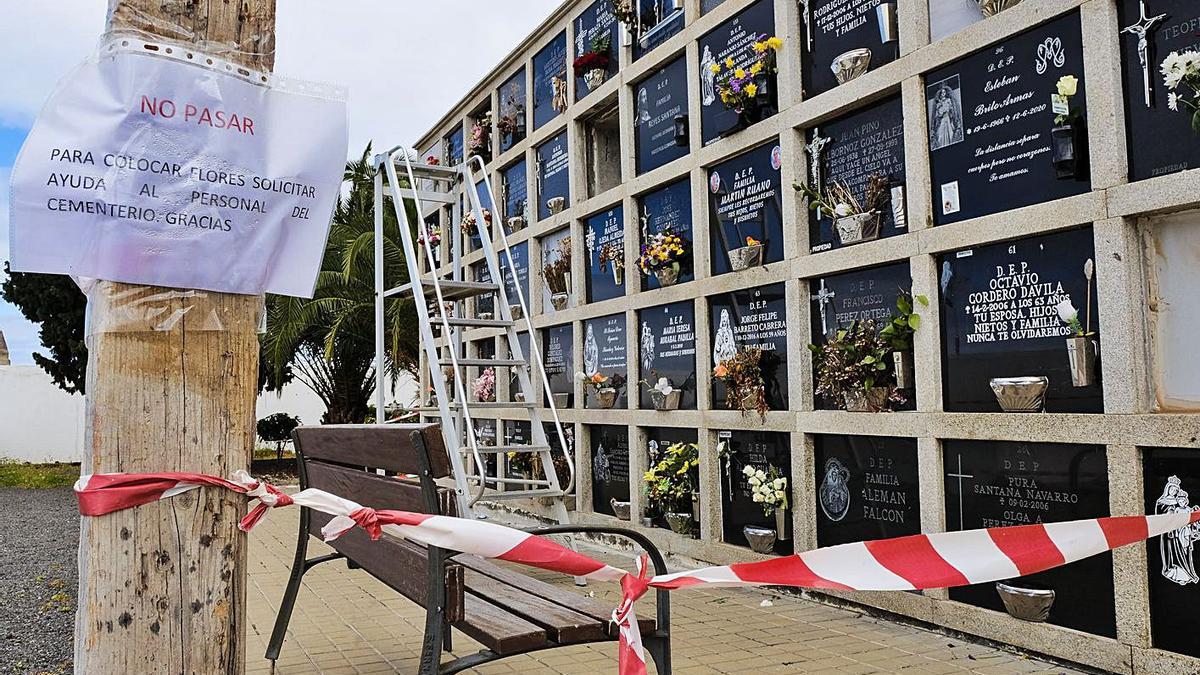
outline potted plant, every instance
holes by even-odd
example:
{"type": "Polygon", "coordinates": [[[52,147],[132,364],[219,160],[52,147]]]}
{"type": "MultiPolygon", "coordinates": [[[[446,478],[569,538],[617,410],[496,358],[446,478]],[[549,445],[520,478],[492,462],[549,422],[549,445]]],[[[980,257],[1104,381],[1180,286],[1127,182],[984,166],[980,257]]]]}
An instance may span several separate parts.
{"type": "Polygon", "coordinates": [[[1085,323],[1080,322],[1077,310],[1068,296],[1055,305],[1058,318],[1070,329],[1070,335],[1065,339],[1073,386],[1086,387],[1096,383],[1096,359],[1098,342],[1096,338],[1096,333],[1091,330],[1091,285],[1094,269],[1093,259],[1088,259],[1084,266],[1084,273],[1087,280],[1087,299],[1085,323]]]}
{"type": "Polygon", "coordinates": [[[775,521],[775,528],[750,525],[744,526],[743,531],[753,551],[763,554],[772,553],[776,541],[784,541],[788,538],[786,513],[788,508],[788,492],[787,479],[779,469],[773,465],[768,465],[766,469],[758,469],[748,464],[742,470],[750,486],[752,500],[762,508],[766,517],[775,521]]]}
{"type": "Polygon", "coordinates": [[[526,204],[525,200],[519,200],[514,206],[515,215],[510,215],[507,222],[510,232],[513,233],[523,230],[527,223],[526,219],[524,215],[526,204]]]}
{"type": "Polygon", "coordinates": [[[726,406],[732,410],[738,410],[742,412],[758,411],[761,421],[765,423],[765,413],[770,409],[766,403],[765,386],[761,365],[763,353],[759,348],[740,348],[732,358],[720,362],[714,370],[714,376],[723,382],[726,388],[726,406]]]}
{"type": "Polygon", "coordinates": [[[478,119],[473,122],[468,139],[468,147],[470,154],[481,157],[485,163],[490,162],[492,153],[491,142],[492,114],[489,109],[478,119]]]}
{"type": "Polygon", "coordinates": [[[551,301],[554,308],[559,311],[565,309],[570,299],[570,281],[572,256],[571,251],[571,240],[569,236],[560,241],[556,252],[552,250],[544,254],[544,262],[542,270],[544,280],[551,293],[551,301]]]}
{"type": "Polygon", "coordinates": [[[582,77],[590,91],[594,91],[604,83],[610,63],[611,34],[604,30],[591,39],[589,50],[578,56],[573,62],[573,67],[576,77],[582,77]]]}
{"type": "Polygon", "coordinates": [[[1078,80],[1074,75],[1064,75],[1056,82],[1056,93],[1052,95],[1052,108],[1056,115],[1051,133],[1052,157],[1057,179],[1085,179],[1088,175],[1088,159],[1086,126],[1083,117],[1071,105],[1070,100],[1077,92],[1078,80]]]}
{"type": "Polygon", "coordinates": [[[642,247],[638,262],[639,268],[644,276],[654,275],[661,286],[666,287],[674,285],[678,281],[691,244],[672,228],[666,228],[652,236],[642,247]]]}
{"type": "Polygon", "coordinates": [[[682,389],[673,386],[669,378],[661,376],[654,385],[645,380],[640,383],[648,388],[654,409],[660,411],[678,410],[680,404],[682,389]]]}
{"type": "Polygon", "coordinates": [[[748,235],[745,239],[745,245],[741,247],[734,249],[729,252],[730,265],[732,271],[741,271],[750,267],[754,267],[762,264],[764,247],[762,242],[748,235]]]}
{"type": "Polygon", "coordinates": [[[615,285],[622,285],[625,260],[623,242],[609,242],[601,246],[599,252],[599,267],[601,272],[611,268],[615,285]]]}
{"type": "Polygon", "coordinates": [[[1168,109],[1178,112],[1182,103],[1186,112],[1190,112],[1192,116],[1191,124],[1193,131],[1200,133],[1200,54],[1191,51],[1181,53],[1173,51],[1162,61],[1160,68],[1165,84],[1168,89],[1168,109]],[[1184,85],[1190,92],[1181,92],[1180,85],[1184,85]]]}
{"type": "Polygon", "coordinates": [[[894,376],[889,366],[892,345],[879,332],[872,320],[855,321],[845,328],[839,329],[822,345],[808,345],[813,354],[816,373],[815,394],[829,398],[838,408],[853,412],[879,412],[892,410],[895,405],[903,403],[907,398],[896,388],[894,376]]]}
{"type": "Polygon", "coordinates": [[[611,376],[605,376],[599,372],[588,375],[582,372],[578,372],[575,377],[584,383],[585,388],[589,387],[594,390],[594,398],[599,409],[610,409],[614,407],[620,390],[625,386],[626,376],[616,373],[611,376]]]}
{"type": "Polygon", "coordinates": [[[534,454],[530,452],[520,452],[510,451],[506,453],[510,475],[511,474],[528,478],[532,478],[535,463],[534,458],[534,454]]]}
{"type": "Polygon", "coordinates": [[[833,220],[834,229],[842,245],[848,245],[876,239],[880,233],[881,214],[891,199],[890,180],[879,174],[871,174],[868,178],[861,202],[845,183],[835,181],[826,190],[824,195],[805,184],[796,183],[792,186],[803,193],[808,200],[810,209],[828,213],[833,220]]]}
{"type": "MultiPolygon", "coordinates": [[[[479,229],[475,214],[473,210],[468,210],[460,222],[460,228],[463,234],[469,237],[474,237],[479,235],[479,229]]],[[[490,209],[482,209],[484,221],[486,226],[492,225],[492,215],[490,209]]]]}
{"type": "Polygon", "coordinates": [[[569,407],[570,399],[570,393],[560,392],[554,392],[552,396],[554,407],[557,409],[565,409],[569,407]]]}
{"type": "Polygon", "coordinates": [[[880,333],[891,345],[892,370],[897,388],[911,390],[915,388],[915,377],[913,355],[913,335],[920,325],[921,317],[914,310],[913,301],[927,307],[929,302],[927,297],[923,295],[910,296],[906,293],[901,293],[897,296],[896,305],[899,313],[886,323],[880,333]]]}
{"type": "Polygon", "coordinates": [[[650,504],[663,513],[672,531],[687,535],[693,535],[697,521],[693,512],[693,493],[697,490],[699,459],[698,446],[694,443],[675,443],[668,447],[661,458],[644,474],[645,493],[650,504]]]}
{"type": "Polygon", "coordinates": [[[473,392],[477,402],[493,402],[496,400],[495,383],[495,369],[491,367],[484,368],[480,375],[473,383],[473,392]]]}
{"type": "Polygon", "coordinates": [[[712,75],[717,97],[725,108],[738,114],[738,118],[734,125],[726,131],[725,136],[740,130],[762,119],[774,106],[774,82],[778,72],[777,53],[782,46],[781,38],[764,36],[763,40],[754,42],[749,47],[755,55],[752,63],[747,68],[738,67],[734,58],[728,57],[723,63],[713,62],[708,67],[712,75]]]}
{"type": "Polygon", "coordinates": [[[564,196],[556,196],[547,200],[547,207],[551,214],[558,214],[565,208],[566,200],[564,196]]]}

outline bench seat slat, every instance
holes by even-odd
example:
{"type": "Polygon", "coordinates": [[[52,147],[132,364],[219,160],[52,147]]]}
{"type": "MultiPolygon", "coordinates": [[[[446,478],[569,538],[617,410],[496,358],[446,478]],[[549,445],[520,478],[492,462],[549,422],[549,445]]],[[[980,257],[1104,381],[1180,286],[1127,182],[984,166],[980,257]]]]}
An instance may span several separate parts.
{"type": "Polygon", "coordinates": [[[545,630],[473,594],[465,594],[464,599],[465,618],[461,621],[454,622],[453,626],[494,652],[501,655],[523,652],[550,645],[545,630]]]}
{"type": "Polygon", "coordinates": [[[542,627],[550,639],[561,644],[567,644],[603,640],[607,635],[605,623],[593,617],[556,604],[522,588],[510,585],[474,571],[467,571],[464,580],[466,593],[476,595],[532,623],[542,627]]]}

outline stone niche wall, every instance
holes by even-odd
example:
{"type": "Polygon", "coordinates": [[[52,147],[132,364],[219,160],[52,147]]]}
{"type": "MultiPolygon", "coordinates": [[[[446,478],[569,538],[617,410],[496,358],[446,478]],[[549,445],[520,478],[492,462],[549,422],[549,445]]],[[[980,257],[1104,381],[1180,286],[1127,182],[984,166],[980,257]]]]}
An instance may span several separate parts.
{"type": "MultiPolygon", "coordinates": [[[[479,110],[495,111],[488,170],[514,262],[502,255],[503,298],[481,299],[460,311],[493,314],[526,298],[519,347],[542,357],[575,458],[577,521],[613,524],[612,501],[629,502],[635,528],[646,527],[682,555],[719,564],[754,559],[742,528],[775,524],[749,498],[739,467],[772,465],[788,478],[789,507],[775,553],[904,534],[1193,508],[1200,485],[1200,362],[1193,355],[1200,305],[1196,295],[1200,220],[1200,141],[1184,112],[1171,112],[1158,64],[1172,51],[1194,48],[1200,12],[1191,0],[1145,0],[1146,22],[1138,0],[1025,0],[990,17],[976,1],[639,0],[646,22],[635,31],[614,21],[604,0],[579,0],[562,6],[416,144],[422,156],[454,155],[479,110]],[[847,413],[838,400],[815,395],[812,351],[853,321],[891,322],[903,297],[922,298],[912,349],[913,374],[891,414],[847,413]],[[697,528],[676,535],[646,501],[641,476],[667,445],[683,441],[699,445],[697,528]],[[711,68],[719,53],[749,64],[743,50],[761,31],[784,42],[762,114],[743,119],[722,108],[711,68]],[[712,368],[731,347],[762,346],[770,355],[766,414],[730,410],[712,368]],[[844,184],[858,194],[872,177],[887,189],[875,215],[856,226],[808,203],[792,186],[844,184]],[[639,271],[640,248],[667,229],[680,234],[688,250],[673,285],[639,271]],[[1004,413],[990,386],[993,377],[1047,377],[1044,413],[1004,413]],[[557,308],[543,281],[542,262],[570,238],[569,298],[557,308]],[[1095,357],[1086,376],[1074,367],[1059,307],[1067,301],[1075,308],[1095,357]],[[604,408],[576,375],[588,368],[629,377],[613,408],[604,408]],[[570,65],[601,33],[613,36],[605,77],[586,79],[570,65]],[[840,84],[831,66],[844,55],[863,48],[871,54],[863,75],[840,84]],[[664,377],[682,390],[677,411],[656,411],[648,387],[664,377]],[[747,236],[763,244],[762,257],[741,270],[747,236]],[[1058,80],[1067,74],[1078,79],[1074,95],[1056,100],[1058,80]]],[[[992,585],[917,593],[832,595],[1101,669],[1122,672],[1200,672],[1188,611],[1199,588],[1190,530],[1013,584],[1048,585],[1059,595],[1046,623],[1029,623],[1007,615],[992,585]]],[[[459,235],[460,201],[421,214],[442,227],[439,274],[487,278],[482,252],[459,235]]],[[[528,439],[529,410],[514,406],[474,414],[487,438],[528,439]]],[[[464,331],[473,353],[506,358],[510,348],[488,328],[464,331]]],[[[515,381],[501,374],[496,400],[513,401],[515,381]]]]}

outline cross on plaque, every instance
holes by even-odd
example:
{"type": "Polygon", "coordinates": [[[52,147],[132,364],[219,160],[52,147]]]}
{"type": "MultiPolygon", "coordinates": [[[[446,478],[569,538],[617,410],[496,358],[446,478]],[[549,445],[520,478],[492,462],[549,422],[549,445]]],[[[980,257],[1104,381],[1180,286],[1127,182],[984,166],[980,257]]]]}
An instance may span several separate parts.
{"type": "Polygon", "coordinates": [[[822,325],[822,335],[828,335],[827,316],[826,305],[830,304],[836,293],[826,287],[825,279],[821,279],[819,289],[817,294],[811,296],[811,299],[817,301],[822,325]]]}
{"type": "Polygon", "coordinates": [[[640,220],[642,237],[644,242],[649,238],[649,226],[650,216],[647,204],[642,204],[642,213],[640,216],[640,220]]]}
{"type": "Polygon", "coordinates": [[[1152,76],[1149,61],[1149,40],[1153,27],[1167,17],[1166,13],[1151,17],[1147,16],[1145,0],[1140,0],[1140,16],[1139,21],[1122,29],[1122,33],[1129,33],[1137,36],[1138,40],[1137,46],[1139,59],[1143,74],[1145,104],[1147,108],[1153,107],[1152,84],[1152,76]]]}
{"type": "Polygon", "coordinates": [[[811,142],[805,145],[809,160],[810,175],[813,189],[819,193],[822,189],[821,154],[825,146],[832,141],[832,138],[820,136],[819,128],[814,128],[811,142]]]}
{"type": "Polygon", "coordinates": [[[802,16],[802,21],[805,27],[807,49],[811,55],[813,46],[811,20],[808,0],[798,0],[801,8],[802,16]]]}
{"type": "Polygon", "coordinates": [[[973,475],[964,474],[961,465],[961,453],[957,457],[957,473],[947,473],[947,477],[958,478],[959,512],[959,527],[961,531],[967,529],[964,522],[963,495],[962,483],[963,479],[973,479],[973,475]]]}

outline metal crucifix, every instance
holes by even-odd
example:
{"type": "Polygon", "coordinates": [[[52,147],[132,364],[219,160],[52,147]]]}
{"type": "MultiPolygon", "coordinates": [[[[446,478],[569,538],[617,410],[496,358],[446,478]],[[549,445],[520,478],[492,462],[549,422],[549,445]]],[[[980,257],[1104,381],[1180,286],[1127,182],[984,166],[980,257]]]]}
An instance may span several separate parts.
{"type": "Polygon", "coordinates": [[[822,325],[822,335],[828,336],[829,330],[827,323],[827,306],[835,296],[836,292],[831,290],[826,287],[825,279],[821,279],[818,293],[811,295],[811,299],[817,301],[822,325]]]}
{"type": "MultiPolygon", "coordinates": [[[[819,127],[814,127],[813,134],[811,142],[805,145],[806,150],[808,155],[809,163],[811,186],[814,191],[819,194],[823,191],[821,164],[821,154],[825,146],[832,141],[832,138],[820,136],[819,127]]],[[[822,217],[819,209],[816,214],[818,218],[822,217]]]]}
{"type": "Polygon", "coordinates": [[[1122,33],[1129,33],[1137,36],[1138,40],[1137,46],[1139,59],[1143,74],[1145,104],[1147,108],[1153,107],[1153,92],[1152,75],[1149,60],[1149,40],[1153,27],[1167,17],[1166,13],[1151,17],[1147,16],[1145,0],[1140,0],[1140,16],[1139,21],[1122,29],[1122,33]]]}

